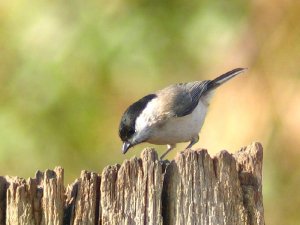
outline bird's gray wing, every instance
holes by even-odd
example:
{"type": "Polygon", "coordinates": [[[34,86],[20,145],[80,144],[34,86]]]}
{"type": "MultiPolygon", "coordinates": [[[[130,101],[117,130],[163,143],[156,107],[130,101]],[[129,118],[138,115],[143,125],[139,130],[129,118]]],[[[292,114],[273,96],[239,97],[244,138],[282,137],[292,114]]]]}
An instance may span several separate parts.
{"type": "Polygon", "coordinates": [[[186,93],[188,93],[190,97],[190,101],[184,102],[180,105],[178,103],[178,106],[176,110],[177,111],[176,115],[179,117],[184,116],[189,114],[195,109],[198,104],[199,100],[202,95],[206,90],[207,88],[207,84],[211,81],[205,80],[207,81],[199,81],[182,84],[178,84],[184,89],[185,89],[186,93]]]}
{"type": "Polygon", "coordinates": [[[187,83],[183,83],[172,85],[163,90],[162,95],[165,95],[166,98],[168,103],[166,108],[169,112],[173,112],[169,116],[176,117],[181,117],[185,116],[189,114],[195,109],[198,104],[200,98],[207,88],[207,84],[211,81],[206,80],[208,81],[199,81],[187,83]]]}

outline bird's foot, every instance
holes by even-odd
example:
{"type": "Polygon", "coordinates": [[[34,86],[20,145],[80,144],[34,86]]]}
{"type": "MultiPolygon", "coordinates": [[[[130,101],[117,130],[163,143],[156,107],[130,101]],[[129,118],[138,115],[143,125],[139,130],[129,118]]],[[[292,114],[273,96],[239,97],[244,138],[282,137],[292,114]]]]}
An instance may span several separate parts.
{"type": "Polygon", "coordinates": [[[167,147],[167,151],[163,153],[161,157],[160,158],[161,162],[165,156],[173,149],[176,147],[176,144],[168,144],[167,147]]]}
{"type": "Polygon", "coordinates": [[[186,148],[187,149],[189,149],[195,144],[199,141],[199,135],[195,136],[197,137],[192,138],[191,142],[189,144],[186,148]]]}

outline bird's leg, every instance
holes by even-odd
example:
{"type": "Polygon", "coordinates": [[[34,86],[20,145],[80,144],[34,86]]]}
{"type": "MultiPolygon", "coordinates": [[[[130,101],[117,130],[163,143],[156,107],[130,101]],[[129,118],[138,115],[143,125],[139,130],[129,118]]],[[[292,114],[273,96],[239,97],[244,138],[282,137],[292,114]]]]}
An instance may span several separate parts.
{"type": "Polygon", "coordinates": [[[160,158],[161,161],[170,151],[176,147],[176,144],[168,144],[167,147],[167,151],[163,153],[161,157],[160,158]]]}
{"type": "Polygon", "coordinates": [[[191,147],[199,141],[199,135],[195,136],[197,137],[192,138],[191,142],[189,144],[186,148],[187,149],[191,148],[191,147]]]}

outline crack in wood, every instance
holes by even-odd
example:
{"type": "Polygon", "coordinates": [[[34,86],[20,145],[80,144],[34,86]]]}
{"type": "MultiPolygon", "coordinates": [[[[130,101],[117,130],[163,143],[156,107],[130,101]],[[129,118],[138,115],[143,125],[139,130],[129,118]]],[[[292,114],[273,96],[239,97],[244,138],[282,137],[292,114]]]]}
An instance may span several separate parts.
{"type": "Polygon", "coordinates": [[[15,177],[0,176],[0,225],[8,224],[57,225],[78,224],[105,225],[180,225],[190,224],[213,225],[217,224],[226,225],[264,225],[264,215],[262,191],[262,170],[263,152],[261,144],[254,143],[233,154],[223,151],[212,158],[206,150],[188,150],[178,153],[173,161],[159,161],[157,154],[153,149],[145,149],[139,158],[126,159],[122,165],[107,166],[100,175],[92,172],[83,171],[78,179],[66,188],[64,186],[64,172],[62,168],[58,167],[53,170],[38,171],[35,177],[27,180],[15,177]]]}

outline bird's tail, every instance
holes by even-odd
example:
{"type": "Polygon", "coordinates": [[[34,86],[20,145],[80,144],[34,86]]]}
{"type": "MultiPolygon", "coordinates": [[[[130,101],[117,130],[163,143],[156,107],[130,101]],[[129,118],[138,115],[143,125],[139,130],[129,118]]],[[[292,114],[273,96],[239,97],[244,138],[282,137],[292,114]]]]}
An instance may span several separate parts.
{"type": "Polygon", "coordinates": [[[235,69],[234,69],[221,75],[213,80],[210,81],[207,86],[207,91],[209,91],[213,90],[221,85],[232,78],[248,69],[246,68],[237,68],[235,69]]]}

